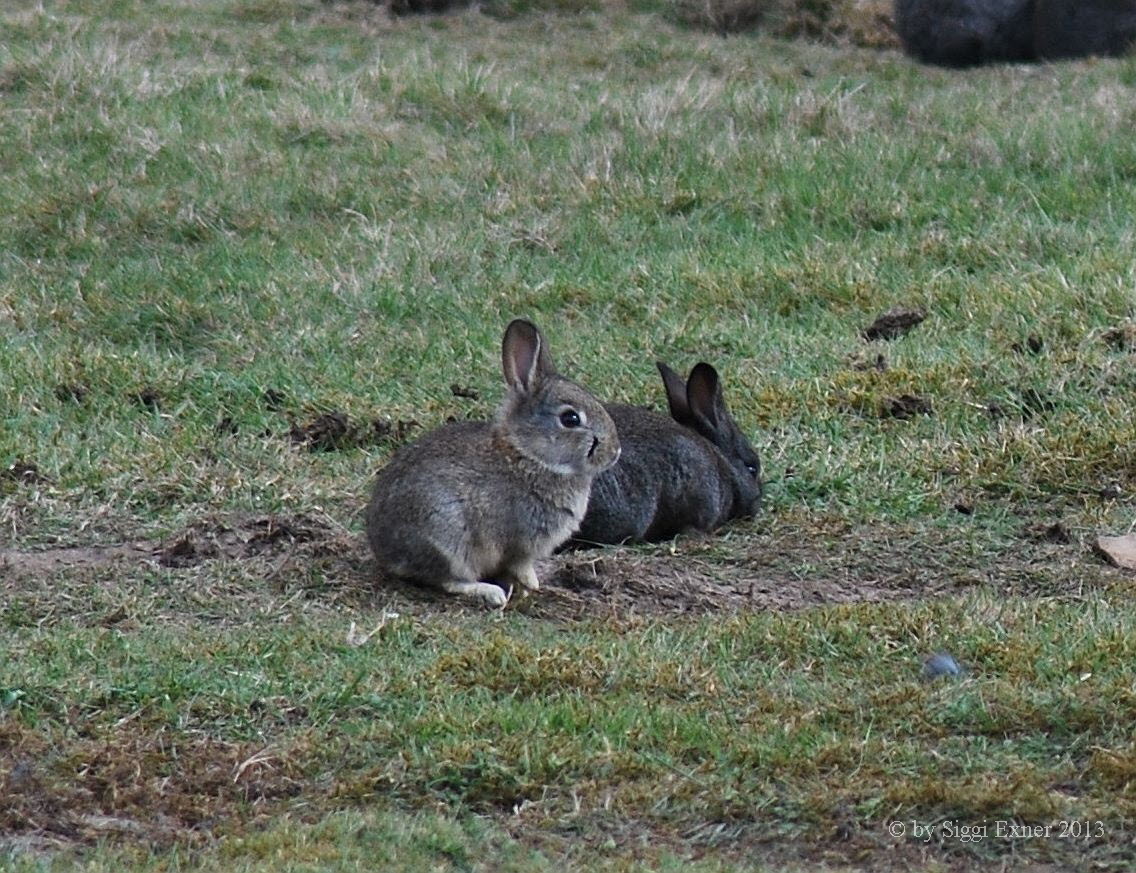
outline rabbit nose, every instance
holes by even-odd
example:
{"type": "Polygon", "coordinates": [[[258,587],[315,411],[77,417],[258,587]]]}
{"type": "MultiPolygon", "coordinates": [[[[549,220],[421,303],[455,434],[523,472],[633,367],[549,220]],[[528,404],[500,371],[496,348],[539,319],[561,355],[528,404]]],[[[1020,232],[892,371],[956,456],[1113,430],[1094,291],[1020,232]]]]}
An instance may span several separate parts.
{"type": "Polygon", "coordinates": [[[598,437],[593,436],[593,440],[592,445],[588,453],[588,458],[591,459],[594,457],[596,451],[600,444],[598,437]]]}

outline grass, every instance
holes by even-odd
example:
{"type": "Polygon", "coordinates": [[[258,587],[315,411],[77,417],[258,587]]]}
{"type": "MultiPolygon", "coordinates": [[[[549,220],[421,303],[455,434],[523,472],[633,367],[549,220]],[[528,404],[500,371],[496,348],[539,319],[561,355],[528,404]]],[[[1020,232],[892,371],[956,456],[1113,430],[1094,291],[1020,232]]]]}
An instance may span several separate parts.
{"type": "Polygon", "coordinates": [[[0,15],[0,169],[6,181],[0,233],[0,547],[19,550],[0,560],[0,856],[15,869],[684,869],[866,869],[888,864],[987,869],[991,863],[1125,868],[1132,863],[1133,579],[1094,558],[1089,543],[1132,526],[1136,287],[1126,192],[1135,171],[1131,59],[948,72],[917,67],[893,51],[686,31],[650,8],[392,19],[368,2],[11,3],[0,15]],[[375,585],[358,538],[368,480],[399,442],[450,417],[487,415],[499,396],[498,341],[508,317],[527,314],[545,328],[560,366],[608,399],[659,404],[654,359],[685,369],[704,357],[722,370],[731,407],[760,450],[770,481],[764,515],[711,540],[603,552],[608,601],[551,589],[500,618],[375,585]],[[796,608],[821,599],[813,608],[711,610],[648,596],[628,606],[648,570],[735,592],[755,585],[796,608]],[[941,824],[1103,822],[1092,839],[958,841],[941,824]],[[162,560],[14,562],[29,552],[127,542],[162,560]],[[904,338],[866,343],[861,330],[891,306],[921,308],[929,317],[904,338]],[[948,649],[970,672],[957,682],[920,680],[922,657],[948,649]],[[331,412],[348,422],[344,438],[317,452],[302,437],[331,412]],[[886,835],[892,821],[934,826],[931,848],[886,835]],[[905,394],[924,399],[928,413],[891,414],[905,394]],[[283,535],[247,526],[246,519],[285,519],[283,535]]]}

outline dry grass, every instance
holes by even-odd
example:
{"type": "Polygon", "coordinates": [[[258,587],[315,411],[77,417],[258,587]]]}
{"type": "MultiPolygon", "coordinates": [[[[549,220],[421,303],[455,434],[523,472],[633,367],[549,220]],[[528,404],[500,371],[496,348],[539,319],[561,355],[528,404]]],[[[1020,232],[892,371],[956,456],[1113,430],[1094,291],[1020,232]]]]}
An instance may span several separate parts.
{"type": "Polygon", "coordinates": [[[892,21],[892,4],[886,0],[669,0],[670,15],[681,23],[725,34],[757,29],[781,38],[806,38],[837,44],[876,48],[893,48],[899,45],[892,21]]]}

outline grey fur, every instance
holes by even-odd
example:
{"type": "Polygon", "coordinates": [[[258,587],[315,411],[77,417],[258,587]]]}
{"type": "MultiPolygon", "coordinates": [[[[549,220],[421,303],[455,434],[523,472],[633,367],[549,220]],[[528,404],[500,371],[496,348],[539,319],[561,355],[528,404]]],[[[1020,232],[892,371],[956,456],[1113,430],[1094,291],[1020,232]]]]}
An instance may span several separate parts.
{"type": "Polygon", "coordinates": [[[716,370],[707,363],[698,363],[686,382],[661,361],[658,365],[667,395],[671,418],[638,406],[607,405],[620,437],[622,452],[618,462],[595,479],[586,516],[574,540],[575,544],[612,544],[627,541],[657,541],[671,538],[687,528],[709,531],[731,519],[752,516],[759,508],[762,492],[759,458],[728,411],[716,370]]]}
{"type": "Polygon", "coordinates": [[[1036,49],[1040,58],[1051,59],[1079,57],[1089,55],[1119,55],[1130,51],[1136,39],[1136,0],[1037,0],[1035,24],[1036,49]]]}
{"type": "Polygon", "coordinates": [[[1136,38],[1136,0],[895,0],[894,8],[896,29],[907,53],[924,62],[947,66],[962,67],[986,63],[1081,57],[1088,55],[1117,55],[1130,51],[1136,38]]]}
{"type": "Polygon", "coordinates": [[[366,516],[367,535],[380,568],[393,575],[502,607],[509,597],[500,585],[539,588],[532,562],[548,555],[574,532],[583,516],[593,478],[619,458],[619,442],[614,424],[602,405],[579,385],[557,374],[543,337],[532,323],[518,319],[509,324],[502,343],[502,365],[508,391],[492,422],[458,422],[445,425],[397,452],[377,476],[366,516]],[[568,413],[575,413],[580,421],[576,426],[568,413]]]}
{"type": "Polygon", "coordinates": [[[906,52],[924,62],[947,66],[962,67],[992,62],[1032,60],[1036,55],[1033,44],[1034,0],[895,0],[895,24],[906,52]]]}

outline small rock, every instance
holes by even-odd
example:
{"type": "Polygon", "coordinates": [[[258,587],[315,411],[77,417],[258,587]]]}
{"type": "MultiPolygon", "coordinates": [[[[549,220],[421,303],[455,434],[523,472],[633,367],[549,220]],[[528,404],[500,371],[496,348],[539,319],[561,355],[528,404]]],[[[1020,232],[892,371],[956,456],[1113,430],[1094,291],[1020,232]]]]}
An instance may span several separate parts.
{"type": "Polygon", "coordinates": [[[1136,533],[1114,537],[1104,536],[1098,537],[1095,546],[1096,551],[1104,557],[1107,561],[1115,566],[1125,569],[1136,569],[1136,533]]]}
{"type": "Polygon", "coordinates": [[[923,677],[928,680],[936,679],[941,677],[960,678],[965,672],[952,655],[945,652],[938,652],[928,657],[923,664],[923,677]]]}

